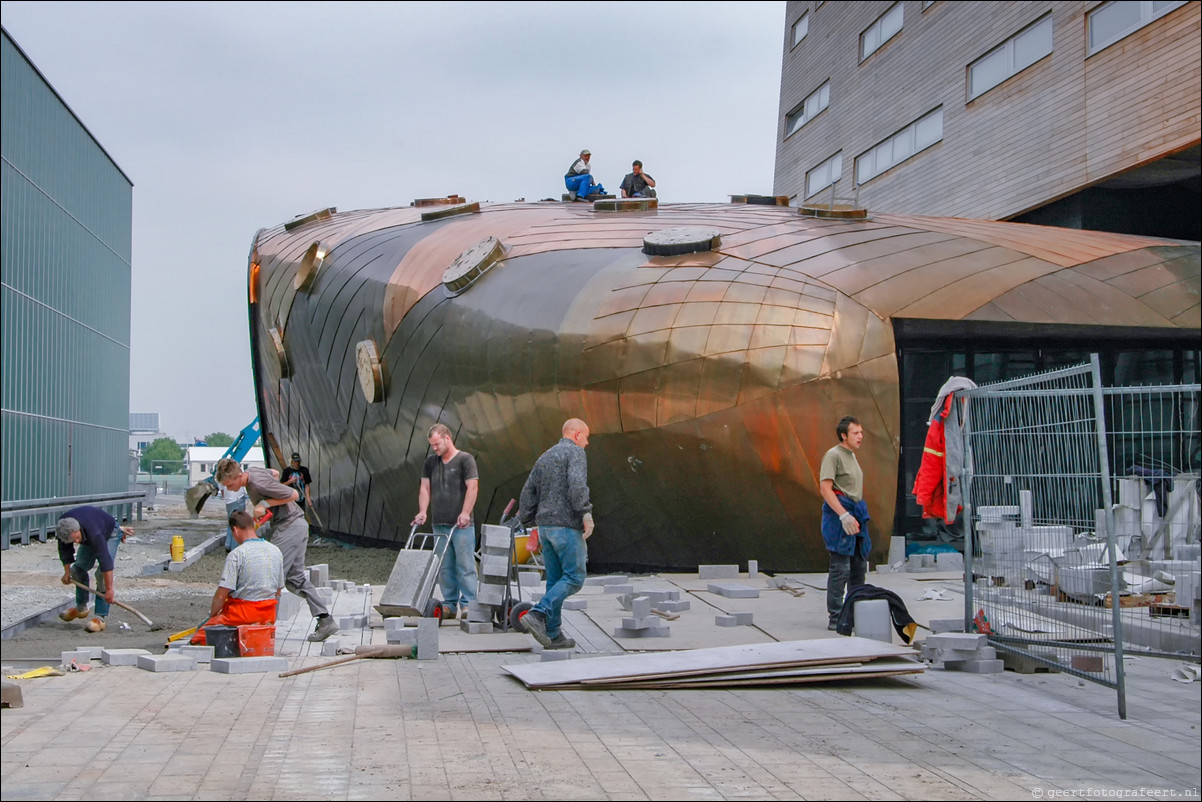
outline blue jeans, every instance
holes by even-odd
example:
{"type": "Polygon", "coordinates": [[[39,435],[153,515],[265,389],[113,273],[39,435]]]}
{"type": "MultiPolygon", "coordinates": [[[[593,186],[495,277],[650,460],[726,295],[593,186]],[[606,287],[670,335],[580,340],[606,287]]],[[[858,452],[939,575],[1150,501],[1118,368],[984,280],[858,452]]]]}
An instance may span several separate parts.
{"type": "MultiPolygon", "coordinates": [[[[439,584],[444,602],[450,605],[460,604],[467,605],[476,599],[477,587],[477,578],[475,556],[475,534],[472,527],[462,528],[444,524],[436,524],[431,527],[436,536],[451,538],[440,568],[439,584]]],[[[436,545],[441,546],[443,541],[439,540],[436,545]]]]}
{"type": "MultiPolygon", "coordinates": [[[[76,549],[76,558],[70,570],[75,581],[87,586],[91,585],[88,573],[98,562],[98,556],[90,546],[82,542],[76,549]]],[[[111,604],[99,593],[95,598],[95,616],[103,618],[108,615],[111,604]]],[[[121,533],[118,529],[107,541],[107,549],[111,557],[115,560],[121,540],[121,533]]],[[[87,610],[91,594],[81,588],[76,588],[76,610],[87,610]]],[[[96,588],[99,592],[102,585],[102,573],[98,568],[96,588]]]]}
{"type": "Polygon", "coordinates": [[[533,609],[541,613],[545,618],[547,635],[552,638],[559,637],[561,628],[561,610],[564,601],[583,587],[586,576],[587,549],[582,531],[564,527],[540,527],[539,534],[546,575],[546,593],[533,609]]]}
{"type": "Polygon", "coordinates": [[[599,185],[595,185],[591,174],[584,174],[576,176],[565,177],[565,185],[568,190],[576,192],[578,197],[585,198],[589,195],[595,193],[603,193],[603,189],[599,185]]]}

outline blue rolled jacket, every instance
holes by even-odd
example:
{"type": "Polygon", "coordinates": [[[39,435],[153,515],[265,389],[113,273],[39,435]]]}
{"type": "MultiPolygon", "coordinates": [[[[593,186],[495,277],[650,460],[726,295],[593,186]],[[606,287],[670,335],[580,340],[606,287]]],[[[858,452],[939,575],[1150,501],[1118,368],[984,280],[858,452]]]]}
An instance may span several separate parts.
{"type": "MultiPolygon", "coordinates": [[[[822,507],[821,531],[827,550],[837,554],[849,556],[854,553],[857,536],[845,533],[839,517],[824,500],[822,507]]],[[[867,559],[871,549],[871,541],[866,527],[870,517],[865,501],[852,502],[849,498],[841,494],[836,494],[840,504],[860,523],[861,545],[861,556],[867,559]]]]}

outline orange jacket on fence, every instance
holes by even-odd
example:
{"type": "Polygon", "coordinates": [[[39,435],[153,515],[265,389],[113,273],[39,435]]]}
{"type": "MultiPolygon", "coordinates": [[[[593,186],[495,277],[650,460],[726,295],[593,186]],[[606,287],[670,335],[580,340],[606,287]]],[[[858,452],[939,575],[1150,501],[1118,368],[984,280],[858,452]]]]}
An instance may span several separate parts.
{"type": "Polygon", "coordinates": [[[944,426],[954,400],[954,394],[948,393],[942,412],[930,424],[924,447],[922,459],[913,490],[917,503],[923,508],[923,518],[937,518],[948,521],[945,437],[944,426]]]}
{"type": "Polygon", "coordinates": [[[257,601],[250,601],[230,597],[218,615],[209,619],[190,640],[191,645],[207,645],[203,627],[220,625],[233,626],[259,624],[274,624],[276,620],[278,600],[272,599],[257,601]]]}

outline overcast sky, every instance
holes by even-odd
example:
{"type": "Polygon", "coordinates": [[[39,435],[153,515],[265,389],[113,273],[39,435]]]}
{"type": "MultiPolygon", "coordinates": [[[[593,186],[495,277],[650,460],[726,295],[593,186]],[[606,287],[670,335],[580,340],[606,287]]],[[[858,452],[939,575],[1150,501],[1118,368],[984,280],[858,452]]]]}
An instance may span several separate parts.
{"type": "Polygon", "coordinates": [[[593,174],[613,191],[636,157],[657,181],[661,202],[726,201],[731,193],[771,193],[785,5],[781,2],[602,3],[2,2],[3,26],[133,183],[131,412],[158,412],[164,432],[183,441],[219,430],[234,434],[255,417],[246,314],[246,261],[255,232],[319,208],[357,209],[406,206],[415,198],[459,194],[476,201],[559,198],[563,174],[581,147],[593,150],[593,174]]]}

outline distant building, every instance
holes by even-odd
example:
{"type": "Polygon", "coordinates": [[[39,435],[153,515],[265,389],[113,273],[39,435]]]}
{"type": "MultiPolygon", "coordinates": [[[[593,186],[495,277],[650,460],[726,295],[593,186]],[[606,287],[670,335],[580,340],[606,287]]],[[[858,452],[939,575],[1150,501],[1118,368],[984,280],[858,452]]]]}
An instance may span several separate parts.
{"type": "Polygon", "coordinates": [[[141,413],[129,412],[129,448],[139,455],[155,440],[165,436],[160,427],[159,412],[141,413]]]}
{"type": "Polygon", "coordinates": [[[791,196],[794,204],[824,201],[832,195],[850,199],[858,185],[860,205],[873,211],[1014,221],[1194,240],[1199,239],[1200,203],[1201,5],[1197,2],[888,2],[830,3],[796,0],[787,4],[774,194],[791,196]]]}
{"type": "Polygon", "coordinates": [[[0,238],[2,248],[3,364],[0,490],[4,501],[119,492],[129,489],[128,429],[130,366],[132,183],[5,30],[0,37],[0,151],[2,155],[0,238]]]}
{"type": "MultiPolygon", "coordinates": [[[[185,457],[190,484],[195,484],[209,477],[213,472],[218,461],[226,454],[228,447],[191,446],[187,448],[185,457]]],[[[261,447],[253,447],[248,452],[241,464],[244,469],[251,467],[265,467],[263,451],[261,447]]]]}

